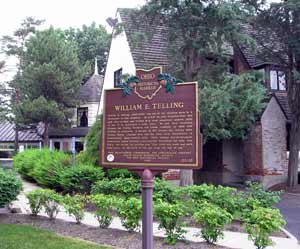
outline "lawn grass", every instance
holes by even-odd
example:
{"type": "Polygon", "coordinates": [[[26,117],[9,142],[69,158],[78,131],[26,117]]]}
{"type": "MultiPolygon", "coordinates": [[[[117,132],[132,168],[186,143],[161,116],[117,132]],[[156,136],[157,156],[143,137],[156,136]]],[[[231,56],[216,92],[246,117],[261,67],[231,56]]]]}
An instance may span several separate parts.
{"type": "Polygon", "coordinates": [[[52,232],[45,230],[36,228],[29,226],[24,225],[4,224],[0,224],[0,248],[3,249],[112,249],[112,247],[102,246],[72,238],[60,236],[52,232]]]}

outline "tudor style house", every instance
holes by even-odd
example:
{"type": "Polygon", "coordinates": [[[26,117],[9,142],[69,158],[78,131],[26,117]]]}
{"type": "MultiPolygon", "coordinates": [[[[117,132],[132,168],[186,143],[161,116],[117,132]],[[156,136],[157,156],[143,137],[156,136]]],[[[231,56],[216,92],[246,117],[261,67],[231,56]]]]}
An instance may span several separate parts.
{"type": "MultiPolygon", "coordinates": [[[[247,180],[254,180],[262,182],[265,188],[286,181],[287,177],[288,143],[289,132],[290,112],[287,99],[285,76],[284,70],[275,60],[269,59],[261,59],[248,48],[241,45],[234,45],[231,49],[233,72],[238,74],[248,70],[258,70],[263,72],[265,80],[265,86],[268,90],[269,96],[269,101],[263,113],[253,126],[245,141],[238,139],[232,139],[220,141],[209,141],[204,145],[203,152],[203,169],[194,171],[194,183],[206,182],[233,185],[242,183],[247,180]]],[[[171,56],[168,47],[168,41],[166,36],[167,28],[162,24],[151,26],[152,36],[142,42],[137,46],[133,35],[135,32],[147,34],[147,30],[140,24],[138,31],[130,16],[131,9],[119,9],[116,14],[116,18],[113,23],[119,23],[123,29],[120,33],[118,29],[113,30],[119,35],[113,35],[108,60],[104,81],[104,85],[103,89],[113,88],[116,84],[120,82],[120,76],[125,74],[134,75],[137,69],[149,69],[156,66],[162,66],[164,72],[172,74],[170,67],[171,56]]],[[[171,170],[165,176],[167,179],[178,180],[179,176],[178,170],[171,170]]],[[[100,106],[102,110],[102,102],[100,106]]]]}

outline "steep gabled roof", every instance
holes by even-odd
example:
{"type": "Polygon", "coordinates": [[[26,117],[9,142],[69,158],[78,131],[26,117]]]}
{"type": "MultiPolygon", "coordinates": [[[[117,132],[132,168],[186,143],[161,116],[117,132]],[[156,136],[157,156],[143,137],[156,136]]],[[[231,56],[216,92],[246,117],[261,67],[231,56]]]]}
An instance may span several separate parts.
{"type": "Polygon", "coordinates": [[[286,92],[274,92],[274,94],[273,94],[280,106],[288,121],[291,121],[292,115],[291,111],[289,107],[288,99],[287,94],[286,92]]]}
{"type": "Polygon", "coordinates": [[[85,102],[100,102],[101,95],[103,86],[103,76],[102,76],[98,74],[93,74],[81,87],[79,91],[79,97],[80,101],[85,102]]]}
{"type": "Polygon", "coordinates": [[[242,31],[256,41],[255,49],[248,45],[240,43],[238,46],[240,49],[250,67],[254,69],[266,64],[273,65],[280,65],[279,59],[270,52],[275,49],[277,51],[281,51],[281,46],[276,39],[275,35],[270,33],[266,34],[267,31],[261,30],[256,30],[249,24],[247,25],[243,25],[242,31]],[[270,39],[266,40],[266,38],[267,37],[270,39]]]}
{"type": "Polygon", "coordinates": [[[118,9],[123,27],[125,31],[134,62],[137,69],[141,68],[145,69],[149,69],[155,66],[162,65],[160,66],[168,67],[170,64],[170,60],[171,56],[168,48],[169,44],[167,31],[167,27],[159,19],[154,20],[150,23],[146,23],[141,16],[141,18],[137,17],[133,18],[132,13],[134,13],[134,9],[125,9],[121,8],[123,9],[118,9]],[[139,22],[137,26],[136,24],[137,20],[139,22]]]}

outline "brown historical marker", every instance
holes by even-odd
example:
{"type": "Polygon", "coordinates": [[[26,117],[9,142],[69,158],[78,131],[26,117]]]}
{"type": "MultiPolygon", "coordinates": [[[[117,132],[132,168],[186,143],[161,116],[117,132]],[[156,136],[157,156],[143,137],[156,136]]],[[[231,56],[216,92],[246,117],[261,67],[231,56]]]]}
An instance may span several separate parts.
{"type": "Polygon", "coordinates": [[[104,90],[104,108],[101,145],[100,152],[100,162],[102,166],[107,167],[128,168],[138,173],[141,177],[143,212],[142,223],[143,249],[153,249],[153,220],[152,199],[154,175],[170,168],[192,169],[201,167],[201,142],[198,106],[198,90],[196,82],[176,84],[176,79],[166,74],[161,74],[161,66],[150,70],[137,70],[136,76],[130,77],[121,89],[104,90]]]}
{"type": "Polygon", "coordinates": [[[198,93],[197,82],[183,83],[172,85],[167,85],[167,80],[158,81],[157,77],[161,72],[161,68],[158,67],[151,70],[137,70],[136,75],[139,80],[138,83],[129,83],[127,89],[119,89],[105,90],[104,97],[104,107],[101,149],[100,153],[101,159],[101,165],[105,167],[134,168],[141,169],[146,167],[153,169],[183,168],[185,169],[201,167],[201,138],[199,130],[198,93]]]}

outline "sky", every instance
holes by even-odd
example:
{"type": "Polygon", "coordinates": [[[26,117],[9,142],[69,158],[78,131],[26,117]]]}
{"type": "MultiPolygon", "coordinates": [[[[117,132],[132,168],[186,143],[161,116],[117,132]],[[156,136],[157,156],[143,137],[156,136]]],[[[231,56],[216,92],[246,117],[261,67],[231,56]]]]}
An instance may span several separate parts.
{"type": "MultiPolygon", "coordinates": [[[[0,38],[4,35],[12,35],[13,31],[17,29],[25,18],[31,16],[37,19],[45,19],[45,24],[40,28],[46,28],[51,25],[57,28],[61,28],[65,29],[70,27],[79,28],[84,24],[89,25],[94,21],[95,23],[104,25],[109,31],[109,26],[105,20],[109,17],[115,17],[115,15],[117,8],[126,7],[130,8],[142,6],[145,0],[86,0],[79,0],[7,0],[1,2],[0,29],[0,38]]],[[[14,72],[14,59],[7,60],[7,68],[8,72],[0,78],[0,81],[8,80],[14,72]]],[[[4,57],[0,55],[0,59],[4,59],[4,57]]]]}

